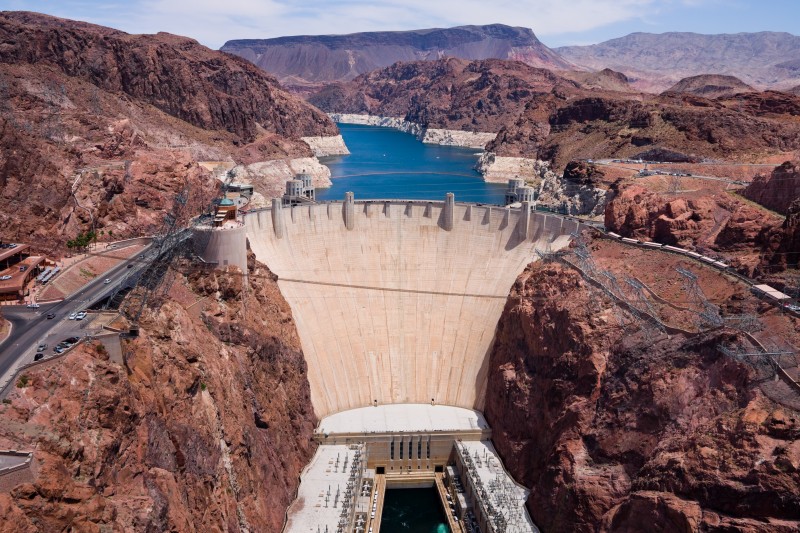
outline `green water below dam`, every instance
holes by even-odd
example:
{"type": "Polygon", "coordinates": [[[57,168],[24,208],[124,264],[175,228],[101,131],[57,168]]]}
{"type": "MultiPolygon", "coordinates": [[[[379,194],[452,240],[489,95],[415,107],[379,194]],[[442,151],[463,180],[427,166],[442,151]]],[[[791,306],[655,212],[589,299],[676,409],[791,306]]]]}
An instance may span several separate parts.
{"type": "Polygon", "coordinates": [[[442,509],[438,493],[434,487],[417,489],[390,489],[386,491],[384,502],[380,533],[447,533],[451,532],[442,509]]]}
{"type": "Polygon", "coordinates": [[[356,199],[420,199],[443,200],[447,192],[453,192],[457,201],[463,201],[502,205],[504,201],[505,185],[486,183],[474,168],[481,150],[440,145],[424,144],[411,135],[394,129],[374,126],[339,124],[340,130],[351,155],[320,158],[331,169],[333,186],[329,188],[317,190],[317,200],[342,200],[346,191],[354,191],[356,199]]]}

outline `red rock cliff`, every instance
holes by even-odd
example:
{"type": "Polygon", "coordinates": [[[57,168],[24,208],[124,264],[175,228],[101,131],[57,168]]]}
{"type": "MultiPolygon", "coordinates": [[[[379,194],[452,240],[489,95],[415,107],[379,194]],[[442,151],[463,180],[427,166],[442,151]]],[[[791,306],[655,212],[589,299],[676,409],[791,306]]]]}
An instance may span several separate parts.
{"type": "Polygon", "coordinates": [[[336,134],[336,128],[324,114],[287,94],[279,88],[276,80],[246,61],[234,56],[211,50],[188,38],[162,33],[154,35],[131,35],[113,29],[26,12],[8,12],[0,14],[0,62],[14,64],[53,65],[68,76],[85,80],[108,92],[123,93],[137,100],[144,100],[168,114],[204,129],[227,130],[248,141],[253,140],[260,129],[288,137],[336,134]]]}
{"type": "Polygon", "coordinates": [[[66,531],[231,531],[276,532],[281,529],[285,510],[295,495],[300,471],[315,451],[310,436],[315,424],[303,356],[288,306],[266,268],[257,265],[250,273],[251,288],[243,295],[239,274],[218,272],[190,274],[188,281],[176,281],[169,301],[156,313],[146,313],[141,323],[141,338],[124,342],[125,365],[112,362],[105,351],[86,344],[48,368],[29,371],[29,386],[12,391],[9,404],[0,405],[0,447],[34,449],[40,472],[35,482],[21,485],[0,497],[0,532],[66,531]]]}
{"type": "Polygon", "coordinates": [[[800,523],[800,446],[800,416],[777,406],[759,392],[746,365],[724,357],[714,347],[719,340],[712,333],[689,338],[680,335],[654,343],[622,331],[605,302],[595,308],[587,286],[578,273],[561,265],[536,263],[518,278],[499,324],[490,362],[486,415],[493,429],[493,439],[509,471],[532,491],[527,504],[533,518],[544,532],[725,531],[794,532],[800,523]]]}
{"type": "Polygon", "coordinates": [[[207,49],[192,40],[166,34],[133,36],[113,29],[31,13],[5,12],[0,14],[0,197],[5,208],[0,214],[0,236],[7,240],[35,243],[41,251],[60,255],[66,241],[93,227],[114,239],[149,234],[159,229],[165,208],[186,185],[201,197],[212,197],[218,182],[195,161],[234,161],[243,163],[313,155],[300,136],[336,135],[336,127],[323,113],[280,89],[273,78],[240,58],[207,49]]]}

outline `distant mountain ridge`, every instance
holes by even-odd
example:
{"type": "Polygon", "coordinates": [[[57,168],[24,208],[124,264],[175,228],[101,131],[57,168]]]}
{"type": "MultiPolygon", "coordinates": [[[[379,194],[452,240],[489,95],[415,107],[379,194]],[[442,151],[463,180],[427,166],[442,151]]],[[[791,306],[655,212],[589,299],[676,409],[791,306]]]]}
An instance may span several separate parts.
{"type": "Polygon", "coordinates": [[[631,78],[637,88],[654,91],[665,90],[683,78],[704,74],[720,74],[736,76],[749,85],[759,88],[787,89],[800,83],[800,36],[779,32],[767,32],[709,35],[693,33],[672,32],[663,34],[635,33],[594,45],[558,47],[553,50],[569,61],[592,70],[607,68],[622,72],[631,78]]]}
{"type": "Polygon", "coordinates": [[[531,66],[559,70],[575,67],[541,43],[531,29],[495,24],[480,26],[466,26],[405,31],[356,33],[343,35],[297,36],[263,39],[229,40],[220,50],[243,57],[277,77],[283,84],[296,85],[348,81],[361,74],[389,66],[399,61],[434,60],[446,57],[453,57],[470,60],[495,58],[519,60],[531,66]]]}
{"type": "Polygon", "coordinates": [[[728,75],[705,74],[684,78],[667,90],[667,92],[690,94],[707,98],[731,97],[737,94],[755,92],[755,89],[746,84],[736,77],[728,75]]]}

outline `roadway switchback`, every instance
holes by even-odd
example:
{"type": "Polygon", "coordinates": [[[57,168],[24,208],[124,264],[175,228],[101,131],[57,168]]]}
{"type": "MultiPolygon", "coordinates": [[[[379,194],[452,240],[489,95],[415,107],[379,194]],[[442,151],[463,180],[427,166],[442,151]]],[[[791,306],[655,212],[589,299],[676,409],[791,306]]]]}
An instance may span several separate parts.
{"type": "Polygon", "coordinates": [[[511,286],[527,264],[537,259],[536,250],[554,250],[567,246],[571,234],[580,228],[576,221],[523,209],[455,203],[450,195],[446,202],[383,200],[356,202],[349,195],[344,202],[267,209],[249,213],[244,219],[250,245],[258,260],[264,262],[278,277],[278,285],[292,308],[309,370],[312,402],[318,417],[358,407],[396,403],[435,403],[481,410],[483,406],[486,384],[487,356],[511,286]]]}

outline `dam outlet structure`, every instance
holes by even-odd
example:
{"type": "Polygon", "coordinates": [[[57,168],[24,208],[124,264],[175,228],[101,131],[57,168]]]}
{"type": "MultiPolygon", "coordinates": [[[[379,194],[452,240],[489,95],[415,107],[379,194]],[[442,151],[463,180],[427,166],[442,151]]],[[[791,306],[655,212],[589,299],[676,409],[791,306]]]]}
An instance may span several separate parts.
{"type": "Polygon", "coordinates": [[[357,200],[347,192],[344,201],[286,206],[277,198],[269,208],[247,212],[241,218],[252,253],[276,275],[278,286],[291,307],[307,363],[313,408],[321,421],[314,435],[321,447],[302,475],[298,497],[288,513],[285,531],[378,531],[383,492],[387,486],[437,486],[452,529],[473,525],[481,531],[536,531],[523,506],[528,492],[510,479],[491,445],[491,430],[481,414],[485,401],[488,361],[497,325],[513,283],[527,265],[538,258],[537,251],[554,251],[565,247],[582,226],[577,220],[534,211],[529,201],[513,207],[460,203],[449,193],[443,201],[357,200]],[[488,490],[488,484],[500,484],[503,490],[488,490]]]}

